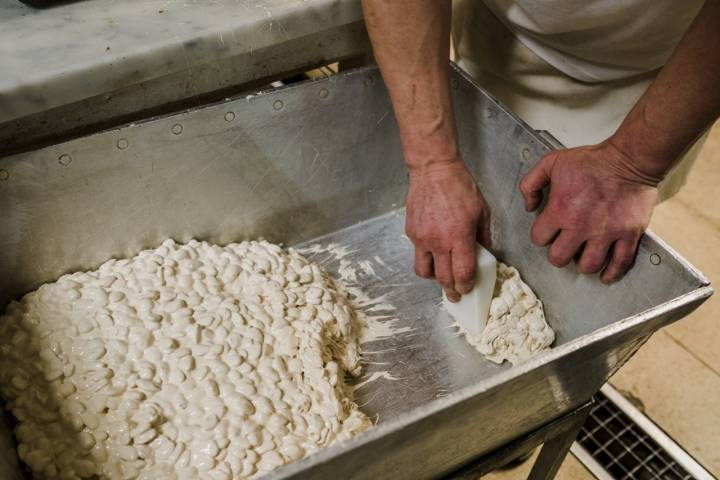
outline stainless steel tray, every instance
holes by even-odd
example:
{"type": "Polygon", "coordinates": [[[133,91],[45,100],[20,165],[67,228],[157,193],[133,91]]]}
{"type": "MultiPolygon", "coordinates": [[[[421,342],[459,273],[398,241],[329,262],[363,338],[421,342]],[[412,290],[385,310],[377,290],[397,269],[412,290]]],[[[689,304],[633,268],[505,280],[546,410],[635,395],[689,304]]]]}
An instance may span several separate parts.
{"type": "MultiPolygon", "coordinates": [[[[132,255],[169,237],[183,242],[193,237],[220,243],[260,237],[290,245],[336,242],[354,251],[349,258],[359,261],[380,258],[373,275],[359,277],[369,296],[383,295],[395,308],[396,325],[405,332],[365,344],[364,380],[375,378],[358,389],[358,403],[380,422],[373,430],[276,471],[271,478],[421,478],[441,475],[527,432],[585,402],[626,361],[654,331],[688,314],[712,294],[707,279],[654,235],[644,236],[635,267],[623,281],[608,287],[592,277],[579,275],[572,267],[557,270],[546,261],[544,251],[533,246],[528,235],[534,215],[525,212],[517,187],[520,178],[550,146],[549,140],[531,129],[456,69],[452,80],[462,151],[493,210],[493,236],[498,256],[517,267],[544,302],[548,319],[558,334],[555,349],[516,367],[491,365],[449,328],[450,320],[439,306],[440,290],[434,283],[416,278],[412,272],[412,246],[403,235],[403,198],[407,180],[390,103],[377,70],[368,67],[322,80],[294,85],[91,136],[0,160],[0,273],[0,309],[11,299],[69,271],[95,267],[109,257],[132,255]]],[[[5,449],[0,455],[0,475],[10,479],[13,459],[5,449]]],[[[338,262],[325,262],[330,270],[338,271],[338,262]]],[[[0,440],[11,441],[6,430],[0,440]]]]}

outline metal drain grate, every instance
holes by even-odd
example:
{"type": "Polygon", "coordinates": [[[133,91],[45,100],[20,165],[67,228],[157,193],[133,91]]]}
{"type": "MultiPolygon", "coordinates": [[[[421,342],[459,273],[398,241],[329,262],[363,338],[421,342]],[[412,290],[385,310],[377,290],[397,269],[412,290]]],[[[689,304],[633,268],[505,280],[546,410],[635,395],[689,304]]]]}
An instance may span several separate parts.
{"type": "Polygon", "coordinates": [[[634,480],[674,480],[713,479],[710,474],[654,424],[610,386],[606,386],[595,396],[596,402],[573,447],[573,452],[599,479],[634,480]]]}

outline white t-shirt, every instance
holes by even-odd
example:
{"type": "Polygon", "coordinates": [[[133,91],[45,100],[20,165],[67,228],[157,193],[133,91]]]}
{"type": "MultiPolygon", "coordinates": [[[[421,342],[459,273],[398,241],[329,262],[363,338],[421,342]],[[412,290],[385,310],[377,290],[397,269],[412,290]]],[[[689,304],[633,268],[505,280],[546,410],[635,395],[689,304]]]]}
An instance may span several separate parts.
{"type": "Polygon", "coordinates": [[[594,82],[624,78],[654,70],[664,65],[703,4],[705,0],[484,0],[488,7],[516,34],[520,41],[541,58],[564,73],[581,81],[594,82]]]}

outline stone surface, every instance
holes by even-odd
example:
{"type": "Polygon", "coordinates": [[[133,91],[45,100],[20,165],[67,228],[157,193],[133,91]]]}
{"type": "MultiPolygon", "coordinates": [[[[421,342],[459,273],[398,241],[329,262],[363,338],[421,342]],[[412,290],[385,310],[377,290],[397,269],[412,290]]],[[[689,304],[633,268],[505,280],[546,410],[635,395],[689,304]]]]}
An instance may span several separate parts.
{"type": "Polygon", "coordinates": [[[359,0],[218,0],[203,2],[196,0],[125,2],[110,0],[77,1],[46,9],[33,9],[15,0],[0,0],[0,95],[0,123],[15,119],[170,74],[192,69],[206,63],[233,57],[359,20],[362,16],[359,0]]]}

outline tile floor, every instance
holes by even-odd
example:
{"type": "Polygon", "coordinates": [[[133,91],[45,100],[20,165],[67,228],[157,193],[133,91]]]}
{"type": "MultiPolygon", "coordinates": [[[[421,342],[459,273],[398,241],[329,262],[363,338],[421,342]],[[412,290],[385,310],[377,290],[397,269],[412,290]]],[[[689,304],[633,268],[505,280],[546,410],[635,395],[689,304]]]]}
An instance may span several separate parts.
{"type": "MultiPolygon", "coordinates": [[[[611,380],[612,384],[627,395],[652,419],[679,443],[714,475],[720,477],[720,294],[719,292],[693,314],[655,334],[640,350],[611,380]]],[[[706,275],[717,288],[720,284],[720,196],[716,190],[720,187],[720,121],[711,133],[685,187],[679,194],[656,208],[651,228],[706,275]]],[[[583,480],[594,478],[572,455],[568,455],[557,476],[559,480],[583,480]]],[[[531,465],[529,461],[512,470],[494,472],[483,478],[494,480],[510,480],[527,478],[531,465]]]]}

